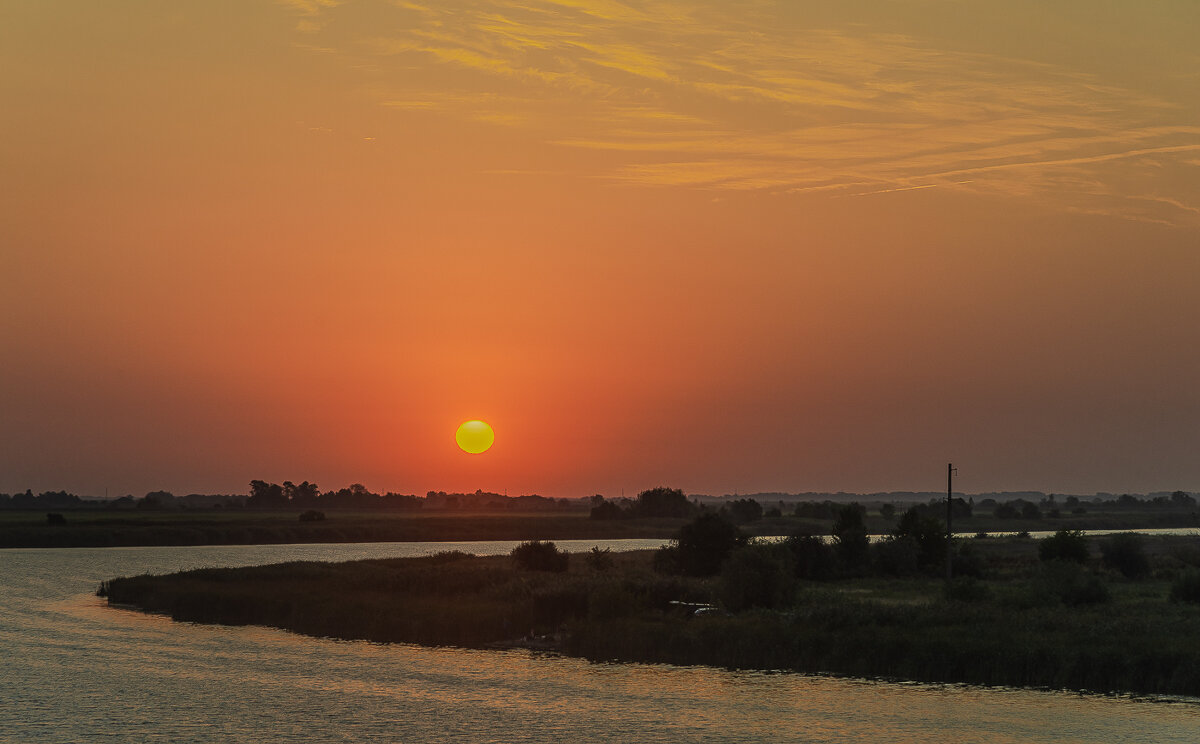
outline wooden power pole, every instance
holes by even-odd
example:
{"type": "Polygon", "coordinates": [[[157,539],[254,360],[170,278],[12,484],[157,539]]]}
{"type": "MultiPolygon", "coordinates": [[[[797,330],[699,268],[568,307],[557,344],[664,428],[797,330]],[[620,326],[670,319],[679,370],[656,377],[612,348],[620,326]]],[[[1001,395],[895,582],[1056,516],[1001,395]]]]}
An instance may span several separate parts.
{"type": "Polygon", "coordinates": [[[952,527],[952,480],[958,469],[953,467],[952,463],[948,463],[947,468],[947,491],[946,532],[947,538],[945,558],[945,573],[947,582],[952,581],[952,538],[953,534],[952,527]]]}

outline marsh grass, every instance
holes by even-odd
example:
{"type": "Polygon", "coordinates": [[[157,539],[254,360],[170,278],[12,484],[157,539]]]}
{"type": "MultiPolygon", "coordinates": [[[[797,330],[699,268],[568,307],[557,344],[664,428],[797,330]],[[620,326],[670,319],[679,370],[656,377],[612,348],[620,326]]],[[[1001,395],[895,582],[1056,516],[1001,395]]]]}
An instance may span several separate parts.
{"type": "Polygon", "coordinates": [[[270,625],[316,636],[481,647],[531,634],[561,634],[563,652],[589,659],[712,665],[734,668],[781,669],[871,677],[1152,694],[1200,695],[1200,610],[1190,601],[1171,601],[1173,580],[1184,595],[1200,584],[1200,574],[1173,556],[1196,546],[1195,537],[1147,540],[1152,577],[1134,581],[1100,563],[1040,562],[1036,543],[1028,540],[990,538],[973,547],[987,567],[986,579],[966,578],[951,585],[930,576],[874,576],[816,581],[793,577],[789,584],[769,559],[776,553],[745,553],[715,578],[700,578],[654,572],[652,552],[611,553],[604,571],[574,560],[563,573],[521,570],[509,556],[476,557],[450,552],[424,558],[376,560],[334,564],[304,562],[238,569],[206,569],[167,576],[120,578],[104,583],[110,601],[197,622],[270,625]],[[725,612],[694,617],[671,602],[724,603],[725,612]],[[764,566],[772,577],[769,586],[751,582],[764,566]]]}

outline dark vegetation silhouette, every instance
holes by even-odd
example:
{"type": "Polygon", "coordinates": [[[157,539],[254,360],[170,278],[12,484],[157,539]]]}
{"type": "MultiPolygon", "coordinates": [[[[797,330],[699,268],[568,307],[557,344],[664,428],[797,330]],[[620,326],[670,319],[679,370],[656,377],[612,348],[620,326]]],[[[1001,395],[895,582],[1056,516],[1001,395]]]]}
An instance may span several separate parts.
{"type": "MultiPolygon", "coordinates": [[[[458,493],[431,490],[423,496],[374,492],[360,484],[324,491],[311,481],[277,483],[254,479],[247,494],[176,495],[164,489],[108,501],[86,500],[64,491],[0,495],[0,547],[54,547],[499,539],[668,538],[687,520],[705,512],[719,513],[749,535],[829,534],[835,526],[839,573],[851,565],[864,572],[882,570],[894,576],[911,575],[915,543],[917,570],[923,570],[945,552],[937,546],[941,536],[929,526],[945,518],[944,496],[924,501],[849,501],[850,494],[834,494],[839,500],[784,501],[788,494],[760,494],[716,499],[662,486],[643,491],[634,498],[609,499],[600,494],[578,499],[547,498],[536,494],[511,497],[481,490],[458,493]],[[889,544],[881,549],[864,550],[862,532],[885,537],[889,544]],[[45,513],[61,513],[68,522],[51,524],[45,513]],[[862,525],[846,510],[857,503],[862,525]],[[325,520],[298,517],[309,512],[326,514],[325,520]]],[[[1088,498],[1021,492],[1006,500],[999,494],[953,498],[954,526],[960,532],[1015,532],[1200,526],[1195,497],[1183,491],[1141,497],[1127,494],[1088,498]]],[[[954,548],[954,573],[975,572],[969,556],[954,548]]],[[[877,494],[911,497],[915,494],[877,494]]]]}
{"type": "Polygon", "coordinates": [[[728,503],[721,508],[732,522],[739,525],[757,521],[763,518],[763,508],[756,500],[748,498],[741,498],[728,503]]]}
{"type": "Polygon", "coordinates": [[[1064,529],[1058,531],[1052,536],[1041,540],[1039,544],[1039,556],[1042,561],[1069,561],[1077,563],[1086,563],[1090,556],[1088,541],[1081,531],[1064,529]]]}
{"type": "Polygon", "coordinates": [[[526,541],[514,548],[510,554],[518,568],[533,571],[564,572],[568,569],[570,555],[565,551],[560,551],[553,542],[545,541],[526,541]]]}
{"type": "MultiPolygon", "coordinates": [[[[189,621],[270,624],[317,636],[473,646],[510,645],[525,636],[547,639],[565,653],[590,659],[706,664],[737,668],[782,669],[904,679],[1164,694],[1200,695],[1200,612],[1200,538],[1143,536],[1135,548],[1113,538],[1082,539],[1145,558],[1148,570],[1122,571],[1124,558],[1088,558],[1079,563],[1075,547],[1056,557],[1076,536],[1038,540],[1002,537],[959,540],[982,568],[980,577],[962,576],[945,583],[937,565],[922,567],[916,527],[867,545],[865,560],[833,536],[799,535],[780,541],[745,540],[727,517],[710,510],[687,522],[666,551],[622,553],[594,550],[575,563],[548,541],[525,541],[508,556],[481,558],[449,552],[425,558],[361,561],[342,564],[297,563],[239,569],[205,569],[176,575],[114,579],[100,587],[113,603],[127,603],[189,621]],[[885,552],[901,550],[911,557],[901,579],[895,579],[885,552]],[[684,571],[677,552],[682,545],[710,556],[684,571]]],[[[852,510],[836,523],[842,537],[858,534],[852,510]]]]}
{"type": "Polygon", "coordinates": [[[1103,563],[1106,567],[1116,570],[1128,579],[1139,579],[1148,576],[1151,570],[1150,562],[1145,550],[1145,539],[1140,535],[1133,533],[1120,533],[1101,540],[1099,544],[1103,563]]]}
{"type": "Polygon", "coordinates": [[[719,513],[705,512],[683,526],[671,544],[660,549],[655,555],[655,566],[665,573],[675,573],[691,576],[710,576],[716,573],[730,553],[736,548],[745,544],[746,539],[735,525],[719,513]]]}

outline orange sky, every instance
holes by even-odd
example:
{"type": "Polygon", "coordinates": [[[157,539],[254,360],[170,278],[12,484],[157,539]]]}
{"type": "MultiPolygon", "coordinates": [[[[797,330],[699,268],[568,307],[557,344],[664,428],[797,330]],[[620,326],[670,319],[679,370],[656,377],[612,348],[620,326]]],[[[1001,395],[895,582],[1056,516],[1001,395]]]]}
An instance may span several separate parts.
{"type": "Polygon", "coordinates": [[[950,460],[964,490],[1035,489],[1058,492],[1200,490],[1200,21],[1195,0],[976,3],[944,0],[618,2],[613,0],[26,2],[0,0],[0,474],[0,491],[67,489],[83,494],[243,492],[252,477],[409,492],[485,489],[559,496],[618,495],[665,483],[691,492],[937,490],[950,460]],[[456,450],[454,428],[476,417],[496,427],[494,450],[474,458],[456,450]]]}

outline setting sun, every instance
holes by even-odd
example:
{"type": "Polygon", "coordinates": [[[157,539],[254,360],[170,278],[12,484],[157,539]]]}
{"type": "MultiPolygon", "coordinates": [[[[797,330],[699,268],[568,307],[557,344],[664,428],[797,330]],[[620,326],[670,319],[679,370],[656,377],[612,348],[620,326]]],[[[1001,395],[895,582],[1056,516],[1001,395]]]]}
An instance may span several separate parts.
{"type": "Polygon", "coordinates": [[[473,454],[479,454],[488,450],[494,442],[494,432],[491,426],[483,421],[473,420],[462,423],[459,427],[455,435],[456,442],[463,451],[473,454]]]}

